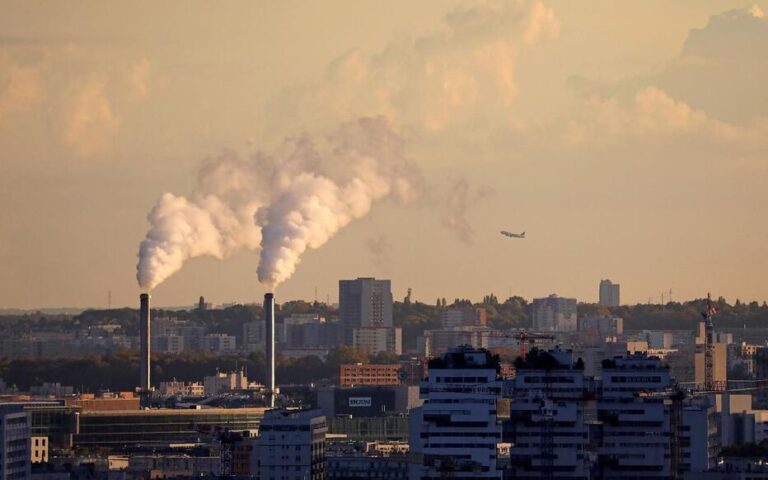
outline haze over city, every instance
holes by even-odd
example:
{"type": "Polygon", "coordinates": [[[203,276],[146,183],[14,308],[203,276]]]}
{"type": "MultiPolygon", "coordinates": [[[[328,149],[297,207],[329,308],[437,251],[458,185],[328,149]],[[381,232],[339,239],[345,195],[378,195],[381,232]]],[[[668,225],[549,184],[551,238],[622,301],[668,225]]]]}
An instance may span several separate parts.
{"type": "MultiPolygon", "coordinates": [[[[625,303],[645,302],[672,288],[676,299],[700,298],[711,289],[729,300],[764,301],[768,224],[760,220],[768,176],[767,22],[763,5],[723,1],[590,2],[589,8],[574,2],[234,2],[214,7],[203,3],[152,4],[4,2],[0,28],[0,133],[2,168],[0,179],[0,307],[106,306],[135,305],[137,250],[151,227],[146,217],[165,192],[192,200],[214,193],[233,213],[219,242],[188,261],[152,291],[158,305],[189,304],[200,293],[217,303],[259,301],[265,290],[257,281],[257,268],[269,270],[251,202],[226,196],[235,188],[209,176],[215,165],[283,168],[288,160],[301,157],[299,170],[323,173],[344,191],[351,159],[338,156],[338,149],[386,141],[391,148],[381,191],[371,194],[369,211],[350,213],[348,223],[309,242],[293,275],[280,273],[279,297],[336,300],[336,279],[369,276],[391,278],[395,297],[402,298],[410,286],[418,299],[521,295],[529,298],[554,293],[596,302],[596,282],[605,277],[621,280],[625,303]],[[500,229],[528,232],[523,242],[499,236],[500,229]],[[354,129],[358,145],[344,136],[354,129]],[[308,138],[318,151],[306,153],[308,138]],[[407,195],[394,191],[408,183],[407,195]]],[[[254,174],[237,187],[259,205],[281,205],[272,195],[277,179],[254,174]]]]}

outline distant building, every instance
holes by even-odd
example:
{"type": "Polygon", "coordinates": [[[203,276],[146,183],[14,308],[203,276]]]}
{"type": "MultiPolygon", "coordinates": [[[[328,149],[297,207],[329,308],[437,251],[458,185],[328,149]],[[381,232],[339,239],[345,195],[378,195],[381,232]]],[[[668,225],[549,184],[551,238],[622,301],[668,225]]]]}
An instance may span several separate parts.
{"type": "Polygon", "coordinates": [[[623,320],[622,318],[605,315],[596,315],[583,318],[579,320],[579,331],[588,334],[605,337],[615,337],[623,334],[623,320]]]}
{"type": "Polygon", "coordinates": [[[430,360],[428,375],[421,388],[424,405],[411,411],[410,450],[416,459],[412,478],[429,479],[453,478],[502,479],[502,471],[497,464],[497,444],[501,442],[502,429],[497,420],[497,398],[501,396],[502,382],[499,377],[500,365],[498,359],[485,350],[466,347],[451,348],[442,358],[430,360]],[[476,386],[468,389],[468,385],[476,386]]]}
{"type": "Polygon", "coordinates": [[[231,335],[223,334],[207,334],[204,338],[204,343],[205,349],[219,354],[226,353],[234,353],[236,350],[236,337],[231,335]]]}
{"type": "Polygon", "coordinates": [[[605,279],[600,281],[599,294],[599,303],[601,306],[616,307],[620,306],[620,285],[613,283],[607,279],[605,279]]]}
{"type": "MultiPolygon", "coordinates": [[[[723,386],[727,386],[728,360],[728,345],[733,336],[722,335],[721,332],[714,332],[713,359],[713,379],[716,385],[723,386]]],[[[700,321],[697,338],[695,339],[696,349],[694,359],[695,382],[702,386],[705,384],[705,323],[700,321]]]]}
{"type": "Polygon", "coordinates": [[[317,390],[317,404],[327,418],[332,419],[341,416],[362,417],[366,418],[375,417],[385,417],[406,414],[412,409],[421,405],[418,386],[397,385],[389,386],[359,386],[342,388],[336,387],[322,387],[317,390]]]}
{"type": "Polygon", "coordinates": [[[199,382],[185,382],[174,380],[170,381],[160,382],[159,390],[158,391],[160,395],[167,396],[178,396],[201,397],[205,395],[205,388],[203,384],[199,382]]]}
{"type": "Polygon", "coordinates": [[[31,426],[30,415],[21,405],[7,404],[0,404],[0,479],[31,479],[31,461],[32,457],[31,444],[31,426]]]}
{"type": "Polygon", "coordinates": [[[342,364],[340,367],[340,378],[339,383],[341,387],[360,386],[372,386],[395,385],[400,385],[401,381],[400,375],[401,369],[401,364],[366,364],[358,363],[356,364],[342,364]]]}
{"type": "Polygon", "coordinates": [[[235,372],[218,372],[214,375],[204,377],[203,384],[206,397],[207,396],[216,395],[234,390],[243,390],[248,388],[248,380],[244,370],[242,370],[235,372]]]}
{"type": "Polygon", "coordinates": [[[259,428],[259,436],[253,442],[253,447],[251,474],[262,480],[325,480],[325,438],[327,431],[326,419],[319,410],[271,410],[266,412],[259,428]]]}
{"type": "Polygon", "coordinates": [[[48,462],[49,456],[49,446],[48,437],[42,436],[34,436],[30,438],[31,456],[31,463],[43,463],[48,462]]]}
{"type": "Polygon", "coordinates": [[[466,305],[467,306],[445,308],[440,311],[440,321],[443,329],[447,329],[464,326],[486,326],[487,322],[487,314],[485,308],[466,305]]]}
{"type": "Polygon", "coordinates": [[[372,327],[392,327],[392,305],[391,280],[377,280],[373,278],[359,278],[355,280],[339,280],[339,315],[345,341],[348,345],[352,345],[354,329],[372,327]]]}
{"type": "Polygon", "coordinates": [[[372,355],[383,353],[391,353],[397,355],[402,355],[402,331],[400,327],[365,327],[353,329],[352,345],[360,350],[372,355]]]}
{"type": "Polygon", "coordinates": [[[545,298],[534,299],[532,303],[533,311],[533,329],[537,331],[571,332],[577,330],[577,303],[576,299],[564,298],[553,294],[545,298]]]}

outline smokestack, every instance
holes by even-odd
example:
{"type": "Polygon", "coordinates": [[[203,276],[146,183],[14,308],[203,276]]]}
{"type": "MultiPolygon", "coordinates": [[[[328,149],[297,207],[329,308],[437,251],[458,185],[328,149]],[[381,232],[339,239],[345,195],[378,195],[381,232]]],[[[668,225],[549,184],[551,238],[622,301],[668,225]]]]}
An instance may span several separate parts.
{"type": "Polygon", "coordinates": [[[150,345],[150,295],[143,292],[140,296],[140,323],[139,327],[140,333],[140,363],[141,367],[140,376],[140,395],[142,407],[149,407],[149,395],[151,387],[150,368],[151,356],[150,345]]]}
{"type": "Polygon", "coordinates": [[[274,293],[266,293],[264,297],[264,303],[263,303],[266,327],[266,347],[265,351],[266,355],[266,406],[269,408],[274,408],[275,392],[275,354],[274,350],[275,344],[275,334],[274,329],[275,325],[274,304],[274,293]]]}

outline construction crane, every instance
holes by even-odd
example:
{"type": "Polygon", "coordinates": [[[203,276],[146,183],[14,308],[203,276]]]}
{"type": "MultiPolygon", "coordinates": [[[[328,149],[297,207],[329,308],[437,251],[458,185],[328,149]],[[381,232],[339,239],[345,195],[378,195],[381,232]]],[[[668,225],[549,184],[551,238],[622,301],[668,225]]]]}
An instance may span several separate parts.
{"type": "Polygon", "coordinates": [[[712,302],[711,296],[708,292],[707,299],[707,310],[701,313],[705,321],[705,339],[704,354],[705,358],[704,373],[705,379],[703,388],[707,391],[716,391],[718,386],[714,380],[714,330],[712,317],[719,312],[719,307],[712,302]]]}

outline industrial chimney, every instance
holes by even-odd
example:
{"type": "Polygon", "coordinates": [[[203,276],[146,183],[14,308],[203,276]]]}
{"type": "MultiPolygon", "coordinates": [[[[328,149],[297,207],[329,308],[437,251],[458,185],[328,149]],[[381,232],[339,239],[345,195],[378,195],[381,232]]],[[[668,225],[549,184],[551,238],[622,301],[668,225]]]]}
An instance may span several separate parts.
{"type": "Polygon", "coordinates": [[[139,327],[140,335],[140,397],[142,407],[149,407],[150,399],[151,382],[150,373],[150,357],[151,353],[150,348],[150,295],[143,292],[140,296],[140,313],[139,311],[140,323],[139,327]]]}
{"type": "Polygon", "coordinates": [[[267,408],[274,408],[276,391],[275,388],[275,329],[274,299],[273,293],[266,293],[264,297],[264,301],[263,305],[266,328],[265,327],[266,347],[265,351],[266,357],[266,376],[265,380],[266,386],[266,397],[265,399],[267,408]]]}

